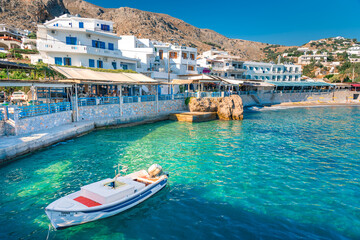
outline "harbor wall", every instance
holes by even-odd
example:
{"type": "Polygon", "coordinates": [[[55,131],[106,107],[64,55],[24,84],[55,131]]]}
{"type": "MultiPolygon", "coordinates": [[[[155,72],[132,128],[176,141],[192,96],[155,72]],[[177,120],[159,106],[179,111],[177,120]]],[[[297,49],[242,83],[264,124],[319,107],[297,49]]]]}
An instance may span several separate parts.
{"type": "Polygon", "coordinates": [[[4,121],[0,121],[0,136],[4,136],[5,134],[5,122],[4,121]]]}
{"type": "Polygon", "coordinates": [[[336,92],[315,92],[293,93],[259,93],[251,95],[241,95],[242,100],[245,107],[251,106],[264,105],[271,105],[292,102],[296,103],[297,102],[319,102],[319,103],[323,102],[340,103],[359,102],[359,93],[355,92],[347,91],[340,91],[336,92]]]}
{"type": "Polygon", "coordinates": [[[140,117],[150,116],[172,112],[177,111],[183,111],[186,109],[185,102],[182,98],[181,100],[171,100],[155,102],[156,101],[146,102],[128,103],[120,105],[120,104],[103,105],[85,106],[79,107],[79,121],[91,121],[101,119],[114,119],[118,118],[125,119],[136,119],[140,117]]]}
{"type": "Polygon", "coordinates": [[[15,122],[15,135],[22,135],[34,132],[41,131],[46,129],[50,129],[56,127],[66,124],[71,123],[72,121],[71,111],[63,111],[65,112],[60,112],[56,113],[37,116],[21,119],[16,119],[15,122]]]}

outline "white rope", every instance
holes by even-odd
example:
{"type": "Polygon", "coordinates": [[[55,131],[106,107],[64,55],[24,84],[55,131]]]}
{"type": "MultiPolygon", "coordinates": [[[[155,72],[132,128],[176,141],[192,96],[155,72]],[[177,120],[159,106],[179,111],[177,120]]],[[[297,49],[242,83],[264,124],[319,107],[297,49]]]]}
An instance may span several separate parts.
{"type": "Polygon", "coordinates": [[[48,240],[51,228],[51,224],[49,224],[49,227],[47,236],[46,240],[48,240]]]}

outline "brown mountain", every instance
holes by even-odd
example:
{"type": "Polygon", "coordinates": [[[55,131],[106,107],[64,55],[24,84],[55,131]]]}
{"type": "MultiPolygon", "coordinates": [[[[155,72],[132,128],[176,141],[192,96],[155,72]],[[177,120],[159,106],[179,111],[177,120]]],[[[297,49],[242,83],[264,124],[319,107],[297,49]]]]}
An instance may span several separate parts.
{"type": "Polygon", "coordinates": [[[214,31],[207,29],[201,29],[191,25],[181,20],[165,14],[155,13],[124,7],[115,9],[113,8],[104,8],[94,5],[82,0],[0,0],[0,22],[9,24],[21,28],[36,29],[36,24],[49,20],[66,12],[73,14],[79,14],[83,17],[96,18],[113,21],[115,23],[114,27],[118,35],[135,35],[141,38],[148,38],[168,42],[183,44],[190,46],[197,47],[200,53],[214,47],[223,49],[235,55],[239,56],[244,60],[260,60],[265,58],[265,54],[261,49],[269,45],[267,44],[237,39],[230,39],[214,31]]]}

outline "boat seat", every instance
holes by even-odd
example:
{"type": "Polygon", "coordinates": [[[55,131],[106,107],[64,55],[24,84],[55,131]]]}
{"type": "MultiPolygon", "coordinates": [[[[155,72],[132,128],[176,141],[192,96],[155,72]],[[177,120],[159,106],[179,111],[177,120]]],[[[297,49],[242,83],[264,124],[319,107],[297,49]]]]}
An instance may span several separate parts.
{"type": "Polygon", "coordinates": [[[151,184],[155,182],[152,180],[140,177],[136,177],[136,180],[140,182],[143,182],[147,184],[151,184]]]}

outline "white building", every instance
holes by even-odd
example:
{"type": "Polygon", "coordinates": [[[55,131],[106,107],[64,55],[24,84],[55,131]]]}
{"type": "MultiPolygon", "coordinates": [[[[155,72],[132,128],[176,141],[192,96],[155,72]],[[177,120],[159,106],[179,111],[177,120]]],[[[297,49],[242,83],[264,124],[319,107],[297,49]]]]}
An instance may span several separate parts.
{"type": "Polygon", "coordinates": [[[300,65],[295,65],[291,63],[287,64],[279,64],[259,62],[251,62],[247,61],[243,63],[243,68],[246,70],[244,74],[246,79],[252,80],[275,81],[300,81],[301,79],[302,69],[300,65]]]}
{"type": "MultiPolygon", "coordinates": [[[[159,72],[163,72],[170,73],[178,75],[182,75],[197,74],[196,64],[197,54],[197,49],[192,47],[173,45],[175,44],[164,43],[156,41],[152,41],[155,51],[156,59],[159,63],[158,66],[159,72]]],[[[158,77],[156,77],[156,73],[154,76],[155,78],[160,78],[160,73],[158,77]]]]}
{"type": "Polygon", "coordinates": [[[321,63],[326,63],[327,61],[328,55],[325,51],[325,53],[318,54],[304,55],[299,56],[298,60],[298,64],[302,64],[304,65],[312,63],[313,61],[321,63]]]}
{"type": "Polygon", "coordinates": [[[21,30],[7,25],[5,24],[0,24],[0,48],[6,50],[14,48],[21,48],[23,41],[29,33],[29,31],[25,30],[21,30]]]}
{"type": "Polygon", "coordinates": [[[49,64],[66,65],[110,69],[127,69],[136,70],[138,61],[135,59],[125,57],[119,49],[118,44],[122,38],[113,33],[113,22],[95,19],[83,18],[66,14],[38,26],[37,41],[37,47],[40,55],[32,57],[32,63],[34,64],[39,61],[42,61],[49,64]]]}
{"type": "Polygon", "coordinates": [[[209,51],[204,53],[198,60],[198,68],[203,71],[198,73],[209,74],[225,78],[234,79],[260,80],[267,81],[301,81],[301,74],[302,70],[300,65],[288,64],[280,64],[257,62],[245,61],[241,61],[239,57],[231,56],[226,52],[214,50],[209,51]]]}
{"type": "Polygon", "coordinates": [[[352,46],[354,47],[350,47],[346,52],[351,56],[351,55],[355,55],[360,56],[360,46],[352,46]]]}
{"type": "Polygon", "coordinates": [[[137,59],[139,60],[138,71],[144,73],[148,73],[152,78],[159,79],[172,79],[177,78],[178,75],[185,75],[197,73],[196,70],[197,49],[184,46],[179,46],[167,43],[164,43],[147,39],[139,39],[134,36],[121,36],[119,43],[119,48],[124,56],[137,59]]]}

